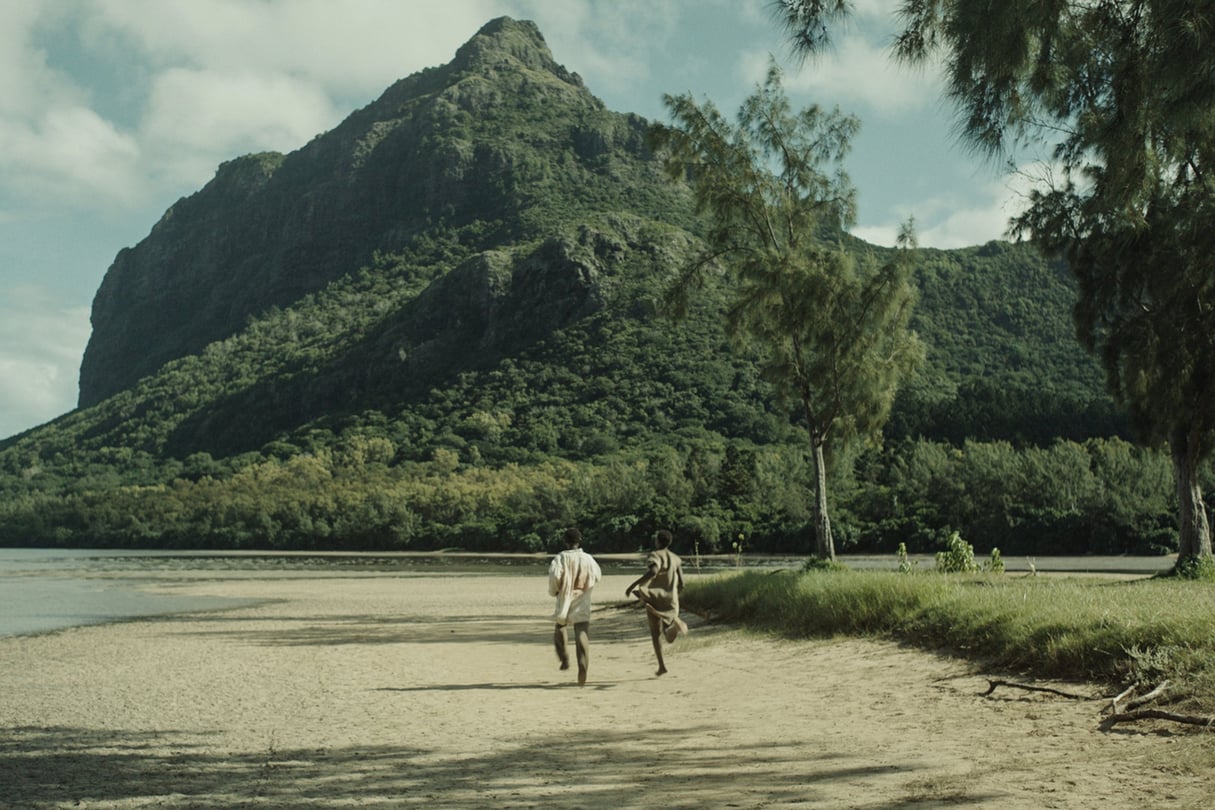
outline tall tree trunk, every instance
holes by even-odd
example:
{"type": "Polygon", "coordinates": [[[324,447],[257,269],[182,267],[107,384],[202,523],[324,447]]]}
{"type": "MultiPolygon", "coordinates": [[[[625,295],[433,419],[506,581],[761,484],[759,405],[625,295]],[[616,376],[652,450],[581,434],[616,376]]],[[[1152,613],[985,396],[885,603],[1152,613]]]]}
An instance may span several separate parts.
{"type": "Polygon", "coordinates": [[[820,559],[835,560],[834,544],[827,502],[827,478],[824,454],[824,439],[813,427],[810,432],[811,438],[815,495],[815,528],[816,554],[820,559]]]}
{"type": "Polygon", "coordinates": [[[1199,461],[1197,443],[1191,435],[1182,430],[1176,430],[1172,438],[1170,448],[1179,503],[1179,563],[1188,558],[1210,557],[1212,553],[1212,544],[1208,518],[1197,474],[1199,461]]]}

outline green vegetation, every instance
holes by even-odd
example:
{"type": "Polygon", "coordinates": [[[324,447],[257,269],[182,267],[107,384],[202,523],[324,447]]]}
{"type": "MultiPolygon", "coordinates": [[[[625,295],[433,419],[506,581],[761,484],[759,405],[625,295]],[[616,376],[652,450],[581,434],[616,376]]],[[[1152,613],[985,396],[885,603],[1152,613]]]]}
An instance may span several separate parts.
{"type": "MultiPolygon", "coordinates": [[[[372,414],[336,435],[318,429],[294,439],[302,446],[279,440],[260,452],[217,459],[204,452],[166,461],[142,452],[111,452],[111,463],[73,464],[74,476],[32,457],[23,469],[5,471],[8,491],[0,503],[0,545],[273,548],[545,550],[564,525],[584,525],[590,547],[605,551],[634,551],[659,527],[672,527],[704,553],[728,553],[741,533],[750,552],[806,553],[810,518],[805,491],[808,478],[806,454],[795,441],[760,446],[699,431],[672,435],[670,444],[617,448],[580,448],[566,457],[513,450],[523,461],[486,461],[500,452],[497,423],[484,420],[461,432],[440,428],[425,460],[406,457],[414,448],[396,444],[402,424],[372,420],[372,414]]],[[[985,555],[996,545],[1003,554],[1100,553],[1164,553],[1173,539],[1168,460],[1113,439],[1019,451],[1006,444],[968,444],[962,448],[917,441],[861,458],[856,468],[874,478],[841,478],[836,489],[842,549],[891,552],[901,543],[916,554],[941,549],[953,530],[974,541],[985,555]]],[[[10,450],[0,458],[6,465],[23,456],[10,450]]]]}
{"type": "Polygon", "coordinates": [[[1168,677],[1185,699],[1173,711],[1215,712],[1215,639],[1209,619],[1215,610],[1215,591],[1205,582],[1165,579],[1127,581],[986,574],[955,574],[852,571],[766,572],[745,571],[690,582],[682,601],[691,609],[766,632],[796,638],[854,635],[892,638],[974,660],[991,669],[1045,678],[1090,679],[1119,685],[1135,681],[1153,685],[1168,677]]]}
{"type": "MultiPolygon", "coordinates": [[[[1215,393],[1215,252],[1209,224],[1215,201],[1211,170],[1215,157],[1215,16],[1210,3],[1191,0],[1092,0],[1044,3],[1028,0],[999,3],[905,1],[896,12],[901,30],[894,38],[894,53],[904,64],[944,64],[947,98],[957,107],[960,134],[969,146],[997,157],[1026,144],[1050,152],[1052,165],[1040,169],[1026,209],[1013,220],[1014,233],[1032,238],[1045,255],[1065,258],[1078,283],[1076,326],[1081,342],[1101,359],[1110,391],[1125,405],[1140,441],[1169,449],[1178,495],[1179,560],[1212,558],[1211,532],[1201,482],[1202,466],[1215,452],[1215,412],[1208,405],[1215,393]]],[[[850,14],[848,4],[781,0],[774,8],[802,54],[815,53],[830,41],[830,28],[850,14]]]]}

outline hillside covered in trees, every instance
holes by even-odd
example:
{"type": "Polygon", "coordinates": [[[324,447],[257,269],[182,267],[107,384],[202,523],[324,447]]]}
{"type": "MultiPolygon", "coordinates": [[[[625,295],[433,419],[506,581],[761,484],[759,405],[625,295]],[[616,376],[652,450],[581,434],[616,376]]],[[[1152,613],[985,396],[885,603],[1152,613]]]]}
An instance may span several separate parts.
{"type": "MultiPolygon", "coordinates": [[[[565,525],[581,524],[593,550],[630,550],[645,544],[654,528],[674,527],[685,549],[807,552],[810,532],[807,459],[795,412],[759,378],[754,358],[725,338],[723,281],[711,282],[687,318],[674,322],[663,309],[664,292],[704,231],[685,189],[667,182],[647,146],[645,120],[605,109],[577,77],[555,63],[533,25],[502,18],[488,24],[445,65],[404,79],[334,129],[289,155],[255,154],[224,163],[208,186],[171,207],[142,242],[116,256],[94,300],[94,330],[81,371],[80,408],[46,425],[0,442],[0,544],[149,547],[544,550],[565,525]]],[[[1026,246],[997,242],[964,250],[916,252],[914,327],[927,347],[926,363],[900,393],[881,445],[832,462],[840,550],[932,550],[953,530],[980,548],[998,546],[1006,553],[1164,553],[1176,528],[1168,458],[1129,444],[1124,419],[1103,390],[1100,370],[1074,339],[1070,276],[1026,246]]],[[[884,250],[838,235],[847,250],[880,254],[884,250]]]]}

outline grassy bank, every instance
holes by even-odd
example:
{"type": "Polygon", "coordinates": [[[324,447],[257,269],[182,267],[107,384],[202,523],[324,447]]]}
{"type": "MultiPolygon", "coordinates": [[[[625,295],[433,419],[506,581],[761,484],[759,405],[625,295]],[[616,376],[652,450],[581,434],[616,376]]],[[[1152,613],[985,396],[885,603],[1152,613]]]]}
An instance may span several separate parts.
{"type": "Polygon", "coordinates": [[[1095,680],[1117,685],[1138,681],[1147,684],[1169,678],[1183,698],[1175,706],[1215,715],[1215,587],[1209,583],[1172,580],[1120,580],[992,575],[842,571],[800,572],[796,571],[730,573],[690,583],[683,600],[688,608],[759,630],[790,637],[873,636],[892,638],[974,660],[994,671],[1046,678],[1095,680]]]}

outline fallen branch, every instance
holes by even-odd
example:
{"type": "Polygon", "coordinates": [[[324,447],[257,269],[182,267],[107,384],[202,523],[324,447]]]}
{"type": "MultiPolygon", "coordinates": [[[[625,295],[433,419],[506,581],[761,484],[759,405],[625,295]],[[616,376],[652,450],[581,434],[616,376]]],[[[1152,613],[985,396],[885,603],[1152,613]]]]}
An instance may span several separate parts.
{"type": "MultiPolygon", "coordinates": [[[[1133,693],[1139,685],[1138,681],[1112,699],[1106,710],[1114,712],[1104,720],[1101,727],[1107,729],[1119,723],[1156,719],[1211,728],[1215,728],[1215,716],[1205,716],[1178,714],[1157,709],[1142,709],[1138,708],[1164,694],[1169,684],[1169,680],[1165,680],[1149,692],[1129,702],[1124,710],[1119,708],[1119,703],[1133,693]]],[[[982,695],[989,696],[1000,686],[1030,691],[1047,693],[1071,699],[1089,700],[1090,696],[1075,694],[1052,688],[1003,680],[988,679],[989,687],[982,695]]]]}
{"type": "Polygon", "coordinates": [[[1182,715],[1155,709],[1143,709],[1134,711],[1124,712],[1112,715],[1103,722],[1103,728],[1107,728],[1119,723],[1153,719],[1166,720],[1179,723],[1208,727],[1215,727],[1215,716],[1182,715]]]}
{"type": "Polygon", "coordinates": [[[989,687],[986,692],[982,693],[982,696],[987,696],[992,694],[996,688],[1001,686],[1020,689],[1028,691],[1042,692],[1053,694],[1071,699],[1077,699],[1084,700],[1091,699],[1089,696],[1070,693],[1053,688],[1020,683],[1002,680],[994,680],[988,679],[989,687]]]}
{"type": "Polygon", "coordinates": [[[1108,711],[1114,714],[1120,713],[1119,702],[1133,693],[1139,687],[1139,682],[1134,682],[1118,695],[1112,698],[1108,711]]]}
{"type": "MultiPolygon", "coordinates": [[[[1134,710],[1144,705],[1161,696],[1165,692],[1170,682],[1167,678],[1151,691],[1129,702],[1126,707],[1126,711],[1134,710]]],[[[1115,714],[1120,713],[1115,703],[1114,710],[1115,714]]]]}
{"type": "Polygon", "coordinates": [[[1170,680],[1166,679],[1153,689],[1141,696],[1127,702],[1125,706],[1120,706],[1121,702],[1132,694],[1140,686],[1139,682],[1135,682],[1118,695],[1112,698],[1110,704],[1104,711],[1108,711],[1114,715],[1124,714],[1139,708],[1162,696],[1170,684],[1170,680]]]}

